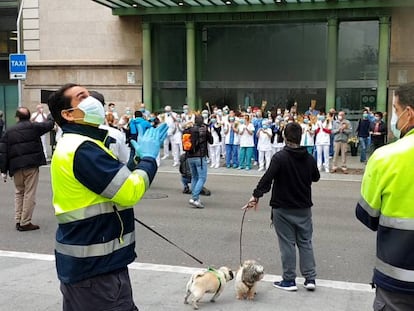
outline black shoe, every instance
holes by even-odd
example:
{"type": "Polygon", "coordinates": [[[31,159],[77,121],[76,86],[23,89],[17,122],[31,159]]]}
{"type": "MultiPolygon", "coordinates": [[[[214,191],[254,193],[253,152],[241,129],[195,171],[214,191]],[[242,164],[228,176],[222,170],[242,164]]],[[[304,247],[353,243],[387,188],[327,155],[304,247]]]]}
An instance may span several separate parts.
{"type": "Polygon", "coordinates": [[[200,194],[205,196],[209,196],[211,195],[211,191],[204,187],[203,187],[200,193],[200,194]]]}
{"type": "Polygon", "coordinates": [[[191,189],[190,191],[189,187],[185,187],[182,192],[182,193],[186,194],[190,194],[191,193],[191,189]]]}
{"type": "Polygon", "coordinates": [[[20,223],[16,223],[16,227],[15,225],[16,230],[19,230],[20,226],[20,223]]]}
{"type": "Polygon", "coordinates": [[[20,225],[18,229],[16,230],[21,231],[29,231],[36,230],[40,228],[38,225],[35,225],[31,223],[28,224],[23,226],[20,225]]]}

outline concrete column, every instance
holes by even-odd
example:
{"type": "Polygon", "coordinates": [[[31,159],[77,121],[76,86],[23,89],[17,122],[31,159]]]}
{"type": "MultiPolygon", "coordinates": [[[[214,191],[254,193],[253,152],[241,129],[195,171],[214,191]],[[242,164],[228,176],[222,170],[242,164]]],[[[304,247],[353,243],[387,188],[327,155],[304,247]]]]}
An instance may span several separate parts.
{"type": "Polygon", "coordinates": [[[152,102],[152,79],[151,44],[151,24],[144,22],[142,25],[142,35],[143,57],[143,102],[145,103],[146,107],[149,111],[153,111],[152,102]]]}
{"type": "Polygon", "coordinates": [[[375,110],[385,112],[387,108],[387,99],[388,77],[389,52],[390,40],[390,19],[387,15],[383,17],[380,17],[379,24],[379,38],[378,61],[378,75],[377,98],[377,106],[375,110]]]}
{"type": "Polygon", "coordinates": [[[187,22],[186,25],[187,52],[187,103],[191,110],[196,110],[196,63],[195,42],[196,37],[195,34],[195,22],[187,22]]]}
{"type": "Polygon", "coordinates": [[[327,113],[330,107],[335,107],[336,80],[337,72],[337,61],[338,39],[338,18],[328,18],[328,33],[327,56],[327,74],[326,99],[326,103],[325,107],[327,113]]]}

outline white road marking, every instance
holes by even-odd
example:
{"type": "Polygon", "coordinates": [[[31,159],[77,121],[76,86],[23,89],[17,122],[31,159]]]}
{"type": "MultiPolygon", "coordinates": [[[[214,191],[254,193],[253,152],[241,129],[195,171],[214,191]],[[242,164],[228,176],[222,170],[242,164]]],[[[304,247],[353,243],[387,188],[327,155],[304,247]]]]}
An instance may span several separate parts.
{"type": "MultiPolygon", "coordinates": [[[[192,274],[201,270],[200,268],[186,267],[182,266],[164,265],[147,263],[141,263],[135,262],[129,265],[129,269],[138,270],[178,273],[183,274],[192,274]]],[[[339,281],[317,279],[317,286],[335,289],[366,292],[373,292],[373,290],[369,284],[355,283],[339,281]]],[[[22,252],[8,251],[0,250],[0,257],[4,257],[26,259],[48,261],[55,261],[55,255],[22,252]]],[[[266,274],[262,280],[266,282],[273,282],[281,279],[281,276],[276,275],[266,274]]],[[[304,280],[303,278],[297,278],[296,280],[298,284],[302,284],[304,280]]]]}

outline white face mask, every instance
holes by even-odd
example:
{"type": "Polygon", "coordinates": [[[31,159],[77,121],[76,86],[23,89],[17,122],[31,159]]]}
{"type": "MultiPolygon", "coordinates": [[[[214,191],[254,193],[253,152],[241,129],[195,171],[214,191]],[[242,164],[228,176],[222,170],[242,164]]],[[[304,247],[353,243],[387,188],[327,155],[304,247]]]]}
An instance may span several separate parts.
{"type": "Polygon", "coordinates": [[[401,116],[406,110],[405,110],[398,116],[394,108],[393,107],[392,116],[390,123],[391,130],[394,136],[398,139],[401,137],[401,129],[400,129],[397,127],[399,119],[401,116]]]}
{"type": "Polygon", "coordinates": [[[102,104],[98,100],[91,96],[89,96],[80,103],[77,107],[80,110],[84,112],[84,116],[83,121],[87,123],[99,125],[104,123],[105,117],[105,111],[102,104]]]}

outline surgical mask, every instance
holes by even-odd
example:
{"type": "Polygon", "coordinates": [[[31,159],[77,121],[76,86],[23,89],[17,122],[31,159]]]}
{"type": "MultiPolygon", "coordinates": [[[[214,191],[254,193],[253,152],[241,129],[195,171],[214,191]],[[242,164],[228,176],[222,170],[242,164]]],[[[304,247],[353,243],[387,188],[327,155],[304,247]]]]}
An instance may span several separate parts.
{"type": "Polygon", "coordinates": [[[241,124],[245,124],[245,120],[244,119],[240,119],[239,122],[241,124]]]}
{"type": "Polygon", "coordinates": [[[186,114],[188,113],[188,109],[184,109],[183,111],[185,115],[186,114]]]}
{"type": "Polygon", "coordinates": [[[208,118],[208,114],[202,114],[203,119],[204,118],[208,118]]]}
{"type": "Polygon", "coordinates": [[[228,110],[223,110],[223,112],[226,116],[229,112],[228,110]]]}
{"type": "Polygon", "coordinates": [[[262,126],[263,129],[267,129],[270,127],[266,124],[265,124],[263,125],[262,126]]]}
{"type": "Polygon", "coordinates": [[[90,96],[81,101],[81,103],[76,107],[80,110],[84,112],[84,116],[83,121],[87,123],[98,125],[103,124],[105,119],[105,111],[102,104],[98,100],[91,96],[90,96]]]}
{"type": "Polygon", "coordinates": [[[176,122],[181,122],[181,118],[176,118],[176,122]]]}
{"type": "Polygon", "coordinates": [[[382,119],[379,117],[375,117],[375,118],[376,121],[380,121],[382,119]]]}
{"type": "Polygon", "coordinates": [[[324,121],[325,120],[325,116],[318,116],[318,120],[320,121],[324,121]]]}
{"type": "Polygon", "coordinates": [[[251,109],[248,109],[246,110],[248,114],[249,113],[251,112],[251,109]]]}
{"type": "Polygon", "coordinates": [[[363,119],[367,119],[368,118],[368,114],[365,113],[361,116],[363,116],[363,119]]]}
{"type": "Polygon", "coordinates": [[[212,124],[214,124],[218,121],[214,118],[213,118],[210,120],[212,124]]]}
{"type": "Polygon", "coordinates": [[[236,119],[234,117],[230,117],[229,120],[229,122],[232,122],[236,119]]]}
{"type": "Polygon", "coordinates": [[[218,111],[217,114],[218,116],[222,116],[222,111],[218,111]]]}
{"type": "Polygon", "coordinates": [[[391,121],[390,122],[390,127],[392,132],[394,136],[398,139],[401,137],[401,127],[400,130],[397,126],[398,123],[401,116],[405,113],[406,109],[398,116],[395,110],[395,108],[393,108],[391,121]]]}
{"type": "Polygon", "coordinates": [[[339,115],[338,118],[338,120],[341,120],[339,121],[343,120],[343,116],[339,115]]]}
{"type": "Polygon", "coordinates": [[[302,121],[306,124],[310,123],[309,122],[309,119],[305,119],[302,121]]]}

